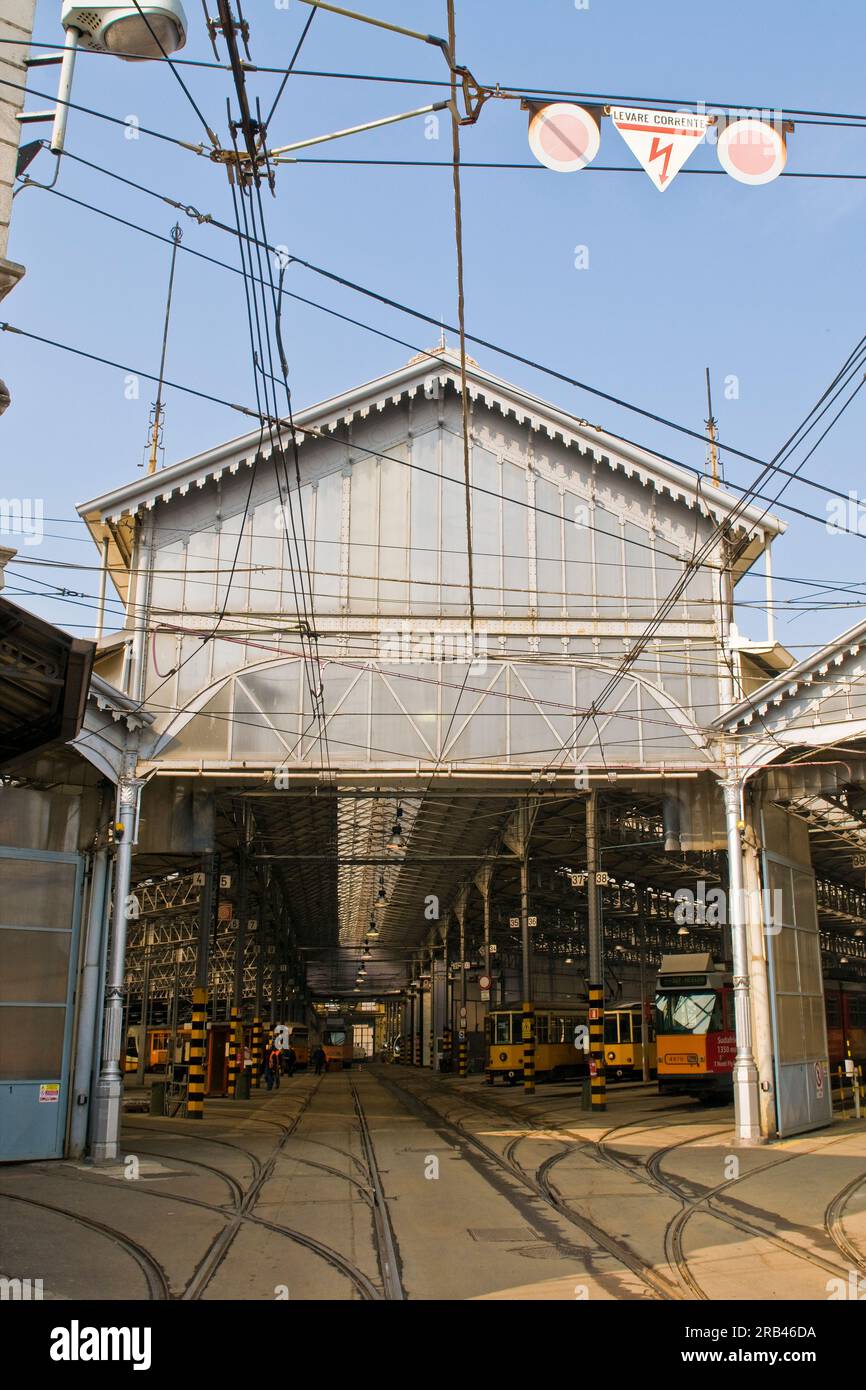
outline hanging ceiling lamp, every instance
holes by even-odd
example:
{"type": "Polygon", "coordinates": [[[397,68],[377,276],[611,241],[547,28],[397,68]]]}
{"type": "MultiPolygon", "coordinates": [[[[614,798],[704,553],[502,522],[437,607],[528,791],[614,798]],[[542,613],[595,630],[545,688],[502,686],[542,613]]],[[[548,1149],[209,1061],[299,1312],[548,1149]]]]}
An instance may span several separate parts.
{"type": "Polygon", "coordinates": [[[398,803],[396,810],[394,823],[386,847],[388,851],[400,851],[403,847],[402,827],[401,823],[403,812],[401,807],[398,803]]]}

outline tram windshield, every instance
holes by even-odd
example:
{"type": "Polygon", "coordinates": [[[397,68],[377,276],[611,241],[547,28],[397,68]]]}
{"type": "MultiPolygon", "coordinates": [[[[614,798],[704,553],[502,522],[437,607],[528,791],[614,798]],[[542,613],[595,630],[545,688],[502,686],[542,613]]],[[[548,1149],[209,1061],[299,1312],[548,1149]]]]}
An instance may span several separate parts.
{"type": "Polygon", "coordinates": [[[347,1035],[344,1029],[340,1028],[331,1028],[326,1031],[325,1040],[326,1045],[335,1047],[344,1046],[347,1040],[347,1035]]]}
{"type": "Polygon", "coordinates": [[[487,1016],[488,1037],[491,1044],[504,1045],[521,1042],[522,1038],[522,1013],[499,1013],[487,1016]]]}
{"type": "Polygon", "coordinates": [[[722,1003],[721,994],[715,991],[697,992],[670,992],[656,994],[656,1034],[704,1034],[722,1029],[722,1003]]]}

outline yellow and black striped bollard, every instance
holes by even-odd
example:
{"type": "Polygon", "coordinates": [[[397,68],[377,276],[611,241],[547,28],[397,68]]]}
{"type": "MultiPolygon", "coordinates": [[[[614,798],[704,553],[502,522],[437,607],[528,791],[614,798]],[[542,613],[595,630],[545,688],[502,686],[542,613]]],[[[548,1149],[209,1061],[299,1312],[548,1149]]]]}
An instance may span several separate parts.
{"type": "Polygon", "coordinates": [[[251,1044],[252,1060],[252,1068],[251,1083],[253,1087],[258,1088],[260,1084],[261,1061],[263,1045],[262,1036],[262,1021],[259,1016],[253,1019],[251,1044]]]}
{"type": "Polygon", "coordinates": [[[604,1020],[604,990],[602,986],[590,985],[588,990],[589,1006],[590,1082],[592,1111],[606,1111],[606,1089],[603,1040],[604,1020]]]}
{"type": "Polygon", "coordinates": [[[205,1084],[205,1056],[207,1005],[207,989],[195,986],[193,993],[189,1057],[187,1114],[189,1118],[202,1119],[205,1084]]]}
{"type": "Polygon", "coordinates": [[[532,1002],[523,1001],[522,1026],[523,1058],[523,1083],[525,1092],[534,1093],[536,1084],[535,1053],[535,1010],[532,1002]]]}
{"type": "Polygon", "coordinates": [[[242,1055],[239,1059],[238,1049],[239,1010],[234,1006],[230,1011],[230,1025],[227,1043],[228,1057],[228,1069],[227,1092],[229,1098],[236,1098],[237,1088],[237,1079],[242,1060],[242,1055]]]}

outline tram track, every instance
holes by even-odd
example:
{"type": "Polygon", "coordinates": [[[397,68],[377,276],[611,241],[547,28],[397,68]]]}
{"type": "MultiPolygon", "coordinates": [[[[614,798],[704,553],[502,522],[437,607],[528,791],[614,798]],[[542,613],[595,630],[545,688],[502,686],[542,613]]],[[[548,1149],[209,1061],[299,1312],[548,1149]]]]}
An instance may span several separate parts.
{"type": "Polygon", "coordinates": [[[42,1200],[2,1191],[0,1199],[17,1202],[61,1216],[109,1240],[130,1256],[142,1271],[148,1286],[150,1301],[171,1301],[169,1278],[164,1268],[148,1250],[130,1237],[110,1226],[63,1206],[42,1200]]]}
{"type": "MultiPolygon", "coordinates": [[[[180,1202],[223,1216],[228,1220],[239,1212],[243,1222],[259,1226],[309,1250],[343,1275],[352,1283],[365,1300],[376,1301],[382,1296],[362,1270],[339,1251],[307,1234],[260,1217],[255,1212],[243,1211],[244,1189],[229,1175],[198,1159],[149,1151],[153,1155],[203,1171],[227,1181],[236,1192],[236,1200],[231,1208],[215,1205],[185,1194],[158,1192],[145,1188],[141,1189],[143,1194],[164,1201],[180,1202]]],[[[334,1176],[346,1178],[336,1170],[329,1170],[334,1176]]]]}
{"type": "Polygon", "coordinates": [[[855,1246],[845,1231],[843,1221],[845,1209],[856,1191],[866,1183],[866,1175],[859,1175],[839,1191],[826,1206],[823,1218],[825,1229],[842,1254],[849,1259],[853,1267],[866,1274],[866,1255],[855,1246]]]}
{"type": "Polygon", "coordinates": [[[517,1163],[509,1160],[459,1122],[451,1120],[415,1093],[392,1079],[380,1077],[376,1078],[383,1088],[400,1098],[407,1099],[429,1115],[437,1126],[443,1125],[457,1135],[459,1140],[473,1148],[489,1162],[518,1182],[539,1199],[558,1216],[581,1231],[639,1279],[655,1298],[669,1300],[679,1298],[679,1293],[674,1286],[651,1270],[641,1258],[627,1246],[588,1218],[573,1209],[557,1191],[548,1184],[545,1174],[541,1180],[530,1174],[517,1163]]]}
{"type": "MultiPolygon", "coordinates": [[[[157,1152],[148,1145],[148,1153],[201,1170],[226,1180],[234,1197],[232,1207],[217,1206],[189,1196],[148,1191],[148,1195],[161,1199],[180,1201],[209,1210],[226,1218],[227,1224],[217,1235],[179,1296],[180,1301],[197,1301],[202,1297],[228,1255],[235,1237],[243,1225],[254,1225],[301,1246],[336,1270],[348,1280],[363,1300],[374,1301],[403,1296],[392,1238],[388,1241],[389,1223],[378,1215],[375,1185],[379,1178],[374,1153],[366,1154],[369,1186],[350,1173],[285,1151],[289,1140],[318,1145],[343,1157],[363,1173],[365,1168],[354,1155],[333,1145],[310,1139],[301,1139],[297,1132],[301,1120],[322,1084],[321,1080],[308,1094],[294,1116],[285,1124],[270,1118],[262,1122],[281,1130],[281,1136],[272,1154],[264,1163],[243,1146],[187,1129],[170,1132],[186,1139],[195,1138],[244,1155],[253,1165],[253,1179],[246,1189],[232,1176],[202,1160],[157,1152]],[[339,1250],[309,1234],[267,1219],[253,1209],[280,1156],[346,1182],[366,1201],[371,1210],[383,1287],[381,1291],[361,1268],[339,1250]]],[[[144,1130],[146,1123],[129,1127],[144,1130]]],[[[362,1127],[367,1127],[362,1111],[362,1127]]],[[[367,1142],[372,1143],[367,1129],[367,1142]]]]}
{"type": "MultiPolygon", "coordinates": [[[[719,1221],[756,1238],[763,1239],[790,1256],[837,1276],[845,1272],[833,1261],[788,1239],[770,1218],[766,1225],[750,1221],[741,1214],[719,1209],[717,1203],[727,1189],[744,1180],[734,1177],[702,1193],[688,1192],[661,1172],[661,1164],[670,1152],[712,1136],[713,1130],[666,1145],[651,1154],[645,1161],[629,1159],[611,1149],[610,1140],[628,1130],[653,1129],[654,1125],[646,1114],[635,1121],[615,1127],[593,1140],[565,1133],[562,1153],[548,1157],[533,1175],[556,1197],[560,1196],[550,1182],[550,1170],[577,1150],[623,1171],[657,1191],[679,1202],[683,1208],[666,1226],[663,1237],[666,1262],[692,1298],[705,1301],[710,1297],[697,1280],[685,1254],[683,1241],[685,1229],[692,1217],[702,1211],[719,1221]]],[[[866,1259],[852,1244],[842,1228],[840,1215],[852,1194],[866,1179],[860,1176],[833,1198],[824,1214],[823,1227],[831,1243],[856,1267],[866,1271],[866,1259]]],[[[542,1121],[553,1135],[562,1130],[562,1123],[543,1113],[529,1116],[499,1104],[492,1097],[460,1096],[460,1103],[522,1123],[542,1121]]],[[[514,1138],[506,1151],[505,1161],[519,1167],[515,1152],[521,1143],[533,1140],[532,1132],[514,1138]]],[[[802,1155],[789,1154],[762,1165],[749,1178],[802,1155]]],[[[847,1136],[829,1142],[842,1142],[847,1136]]]]}
{"type": "MultiPolygon", "coordinates": [[[[564,1135],[561,1141],[561,1152],[545,1159],[535,1172],[536,1177],[553,1195],[557,1191],[550,1178],[551,1171],[558,1163],[578,1152],[592,1161],[611,1162],[603,1147],[609,1136],[627,1131],[639,1132],[643,1129],[652,1127],[644,1116],[608,1131],[596,1141],[587,1140],[580,1136],[564,1135]]],[[[681,1247],[669,1244],[668,1237],[669,1224],[664,1233],[665,1259],[671,1271],[694,1298],[704,1300],[708,1297],[692,1273],[681,1247]]],[[[509,1161],[517,1163],[516,1152],[521,1144],[531,1142],[537,1136],[531,1133],[514,1137],[504,1152],[509,1161]]],[[[631,1176],[655,1186],[643,1172],[643,1167],[639,1162],[633,1165],[618,1164],[631,1176]]],[[[548,1131],[556,1135],[558,1127],[558,1121],[548,1125],[548,1131]]],[[[693,1142],[694,1136],[669,1147],[677,1147],[693,1142]]],[[[682,1107],[675,1107],[678,1114],[682,1107]]]]}
{"type": "Polygon", "coordinates": [[[390,1301],[403,1301],[405,1297],[400,1271],[400,1264],[395,1237],[382,1184],[372,1138],[366,1116],[356,1086],[350,1083],[350,1091],[363,1145],[373,1197],[372,1204],[376,1249],[385,1298],[390,1301]]]}

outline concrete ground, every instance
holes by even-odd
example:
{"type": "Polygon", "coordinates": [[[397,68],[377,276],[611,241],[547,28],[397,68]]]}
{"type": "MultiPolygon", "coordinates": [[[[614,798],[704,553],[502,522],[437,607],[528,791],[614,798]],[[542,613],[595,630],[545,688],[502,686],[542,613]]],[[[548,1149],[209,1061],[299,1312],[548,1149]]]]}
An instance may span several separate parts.
{"type": "Polygon", "coordinates": [[[246,1102],[207,1100],[203,1122],[127,1114],[122,1162],[98,1167],[80,1161],[0,1166],[0,1275],[42,1280],[45,1299],[473,1299],[824,1300],[866,1292],[866,1123],[839,1119],[827,1130],[759,1148],[738,1149],[733,1145],[732,1112],[659,1097],[652,1086],[612,1086],[606,1114],[582,1112],[576,1085],[540,1086],[534,1095],[402,1067],[368,1066],[319,1078],[302,1073],[246,1102]]]}

